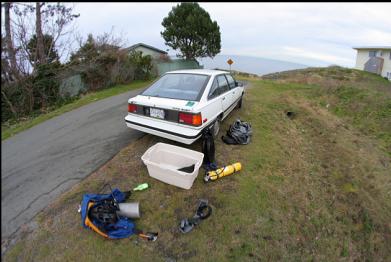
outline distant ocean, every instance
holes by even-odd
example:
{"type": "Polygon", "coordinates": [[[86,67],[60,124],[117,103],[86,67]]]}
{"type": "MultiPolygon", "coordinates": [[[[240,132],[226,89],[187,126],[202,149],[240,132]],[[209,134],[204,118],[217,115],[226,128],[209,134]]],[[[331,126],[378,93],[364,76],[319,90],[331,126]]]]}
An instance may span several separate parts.
{"type": "Polygon", "coordinates": [[[204,66],[205,69],[212,69],[217,68],[222,69],[229,70],[229,66],[226,61],[231,58],[234,62],[231,67],[232,70],[234,70],[261,75],[289,70],[298,69],[302,69],[310,66],[290,62],[270,59],[256,57],[236,55],[218,55],[212,59],[210,58],[206,58],[198,59],[199,63],[204,66]]]}

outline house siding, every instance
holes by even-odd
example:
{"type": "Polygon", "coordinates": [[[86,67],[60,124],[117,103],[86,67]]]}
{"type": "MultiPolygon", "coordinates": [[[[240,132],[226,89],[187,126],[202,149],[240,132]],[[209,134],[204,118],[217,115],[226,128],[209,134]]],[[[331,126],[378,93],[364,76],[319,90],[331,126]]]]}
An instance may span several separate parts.
{"type": "Polygon", "coordinates": [[[198,62],[196,61],[191,61],[180,59],[175,59],[177,60],[172,60],[168,62],[157,63],[156,65],[157,69],[157,73],[158,75],[162,75],[167,72],[176,70],[191,69],[203,69],[203,66],[200,66],[198,62]]]}
{"type": "Polygon", "coordinates": [[[355,68],[360,70],[364,70],[365,63],[367,62],[370,57],[369,56],[369,51],[373,51],[375,50],[377,51],[376,56],[378,57],[382,57],[384,60],[381,76],[386,77],[390,80],[391,80],[391,53],[390,55],[391,50],[362,49],[358,49],[357,52],[356,63],[355,68]]]}

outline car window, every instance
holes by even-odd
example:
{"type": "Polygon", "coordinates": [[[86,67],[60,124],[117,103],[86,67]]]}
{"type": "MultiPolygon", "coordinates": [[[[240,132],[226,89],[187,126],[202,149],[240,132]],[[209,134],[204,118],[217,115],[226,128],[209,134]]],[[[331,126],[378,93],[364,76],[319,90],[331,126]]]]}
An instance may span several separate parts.
{"type": "Polygon", "coordinates": [[[216,97],[228,91],[229,90],[229,86],[226,77],[223,75],[220,75],[216,76],[213,83],[208,96],[208,99],[211,99],[216,97]]]}
{"type": "Polygon", "coordinates": [[[162,79],[162,84],[168,88],[174,88],[176,86],[180,85],[181,78],[179,77],[166,77],[162,79]]]}
{"type": "Polygon", "coordinates": [[[198,74],[176,73],[171,73],[164,75],[143,92],[141,95],[147,96],[167,98],[178,99],[183,100],[198,101],[203,92],[205,86],[210,76],[198,74]]]}
{"type": "Polygon", "coordinates": [[[231,75],[227,74],[226,77],[228,81],[229,85],[229,87],[232,88],[230,89],[235,88],[235,81],[233,77],[231,75]]]}
{"type": "Polygon", "coordinates": [[[220,91],[219,86],[217,78],[215,78],[212,85],[209,93],[208,98],[211,99],[219,95],[221,90],[220,91]]]}
{"type": "Polygon", "coordinates": [[[224,75],[218,75],[217,78],[219,85],[220,90],[221,88],[221,93],[223,93],[229,90],[229,86],[226,78],[224,75]]]}

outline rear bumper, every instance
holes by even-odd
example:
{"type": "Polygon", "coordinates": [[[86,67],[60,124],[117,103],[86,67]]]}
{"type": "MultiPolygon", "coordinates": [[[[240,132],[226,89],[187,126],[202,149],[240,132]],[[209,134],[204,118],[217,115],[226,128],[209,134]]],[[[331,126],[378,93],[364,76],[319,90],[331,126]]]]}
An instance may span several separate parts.
{"type": "Polygon", "coordinates": [[[185,126],[178,124],[140,116],[129,114],[125,118],[126,125],[130,128],[132,128],[143,132],[162,137],[182,143],[187,144],[191,144],[201,137],[203,128],[201,127],[197,129],[185,126]]]}

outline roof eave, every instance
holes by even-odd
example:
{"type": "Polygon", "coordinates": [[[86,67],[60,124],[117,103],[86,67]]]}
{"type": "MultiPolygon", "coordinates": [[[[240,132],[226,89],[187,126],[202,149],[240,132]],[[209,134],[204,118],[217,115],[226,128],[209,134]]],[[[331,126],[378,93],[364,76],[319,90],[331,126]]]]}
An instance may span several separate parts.
{"type": "Polygon", "coordinates": [[[365,47],[365,46],[363,47],[352,47],[352,49],[359,50],[363,50],[376,49],[387,50],[391,50],[391,46],[369,46],[365,47]]]}
{"type": "Polygon", "coordinates": [[[168,54],[167,52],[146,44],[142,43],[137,43],[139,44],[135,44],[125,49],[129,51],[136,48],[140,46],[143,46],[144,47],[155,51],[166,55],[168,54]]]}

